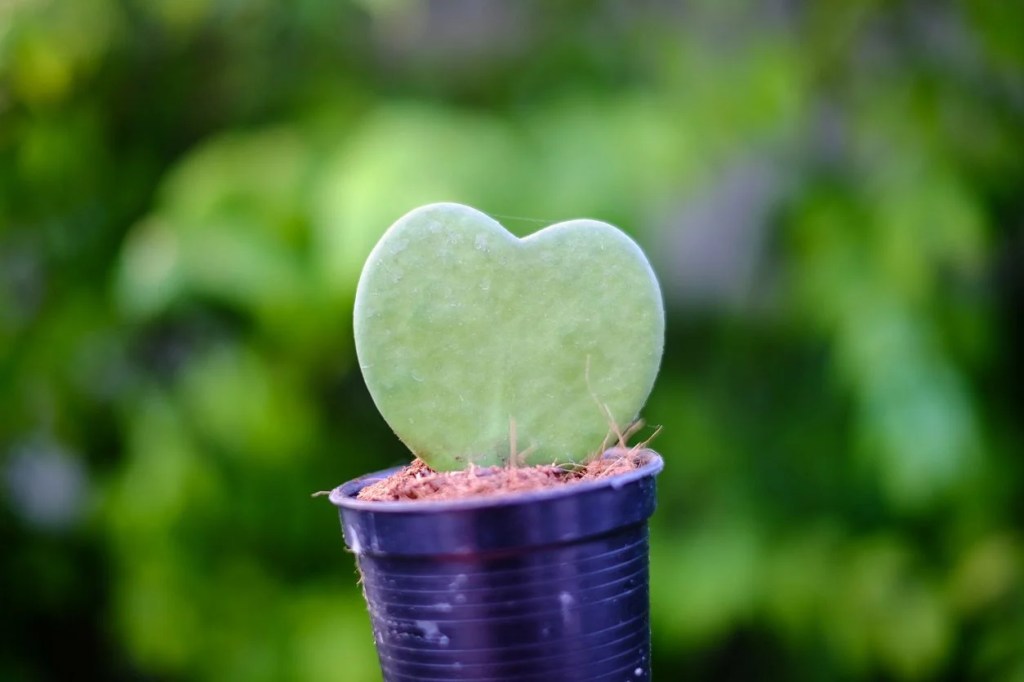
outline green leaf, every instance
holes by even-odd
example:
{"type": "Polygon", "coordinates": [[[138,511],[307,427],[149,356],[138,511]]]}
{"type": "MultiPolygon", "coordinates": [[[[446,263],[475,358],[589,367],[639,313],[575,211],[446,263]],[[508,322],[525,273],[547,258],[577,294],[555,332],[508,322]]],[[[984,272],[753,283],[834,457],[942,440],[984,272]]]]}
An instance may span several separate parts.
{"type": "Polygon", "coordinates": [[[580,461],[601,451],[605,438],[633,422],[652,388],[662,354],[664,317],[659,286],[644,255],[630,238],[606,223],[583,219],[556,224],[521,240],[481,212],[456,204],[434,204],[411,211],[388,230],[369,257],[357,287],[354,321],[357,354],[369,391],[385,419],[410,449],[436,469],[449,470],[476,464],[504,463],[514,454],[517,462],[538,463],[580,461]]]}

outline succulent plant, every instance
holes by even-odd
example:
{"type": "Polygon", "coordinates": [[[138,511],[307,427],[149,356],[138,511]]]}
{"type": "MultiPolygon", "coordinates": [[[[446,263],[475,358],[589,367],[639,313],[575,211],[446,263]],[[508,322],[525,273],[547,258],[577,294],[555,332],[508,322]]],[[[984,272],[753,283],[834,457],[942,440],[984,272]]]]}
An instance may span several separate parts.
{"type": "Polygon", "coordinates": [[[664,333],[664,313],[659,285],[644,254],[628,236],[609,224],[590,219],[557,223],[520,240],[484,213],[460,204],[442,203],[417,208],[399,219],[382,237],[364,265],[355,297],[354,328],[357,354],[366,385],[383,417],[411,451],[436,470],[455,470],[474,464],[538,464],[581,462],[602,452],[609,439],[632,424],[649,394],[660,364],[664,333]]]}

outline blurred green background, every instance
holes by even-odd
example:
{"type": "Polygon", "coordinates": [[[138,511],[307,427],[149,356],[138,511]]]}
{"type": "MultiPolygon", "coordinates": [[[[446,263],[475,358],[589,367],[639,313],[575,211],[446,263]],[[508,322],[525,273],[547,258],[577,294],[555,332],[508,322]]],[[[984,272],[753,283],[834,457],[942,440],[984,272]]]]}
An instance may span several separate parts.
{"type": "Polygon", "coordinates": [[[367,616],[333,508],[309,494],[410,457],[374,411],[354,362],[349,322],[354,284],[364,257],[383,229],[414,205],[441,200],[469,202],[524,235],[551,221],[587,216],[620,224],[649,252],[663,285],[670,320],[663,370],[645,413],[667,462],[652,530],[652,606],[656,674],[706,680],[1024,680],[1024,333],[1024,4],[1016,2],[545,2],[370,0],[1,0],[0,19],[0,680],[379,680],[367,616]]]}

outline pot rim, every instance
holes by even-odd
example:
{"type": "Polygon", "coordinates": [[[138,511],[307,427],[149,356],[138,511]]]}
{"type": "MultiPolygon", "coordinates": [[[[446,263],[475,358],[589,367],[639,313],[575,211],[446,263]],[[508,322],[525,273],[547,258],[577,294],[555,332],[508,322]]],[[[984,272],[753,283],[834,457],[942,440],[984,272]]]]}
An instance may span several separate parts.
{"type": "Polygon", "coordinates": [[[416,512],[440,513],[445,512],[526,505],[538,502],[555,500],[606,488],[618,489],[635,481],[656,475],[662,471],[664,464],[662,456],[654,450],[645,448],[640,451],[648,457],[648,461],[639,468],[612,476],[588,481],[581,481],[532,491],[478,496],[455,500],[376,501],[360,500],[355,497],[362,488],[402,469],[404,465],[362,475],[336,487],[329,494],[329,501],[340,509],[387,514],[398,514],[416,512]]]}

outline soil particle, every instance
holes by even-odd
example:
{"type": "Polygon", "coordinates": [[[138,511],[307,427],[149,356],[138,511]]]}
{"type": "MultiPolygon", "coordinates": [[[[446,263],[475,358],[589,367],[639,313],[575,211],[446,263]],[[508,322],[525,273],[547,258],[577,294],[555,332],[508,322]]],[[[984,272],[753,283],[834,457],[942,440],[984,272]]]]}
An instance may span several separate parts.
{"type": "Polygon", "coordinates": [[[527,492],[605,478],[637,469],[650,461],[651,450],[614,448],[586,465],[571,468],[549,465],[522,467],[479,467],[471,465],[468,469],[451,472],[436,472],[419,459],[388,477],[362,488],[357,499],[372,501],[449,500],[527,492]]]}

